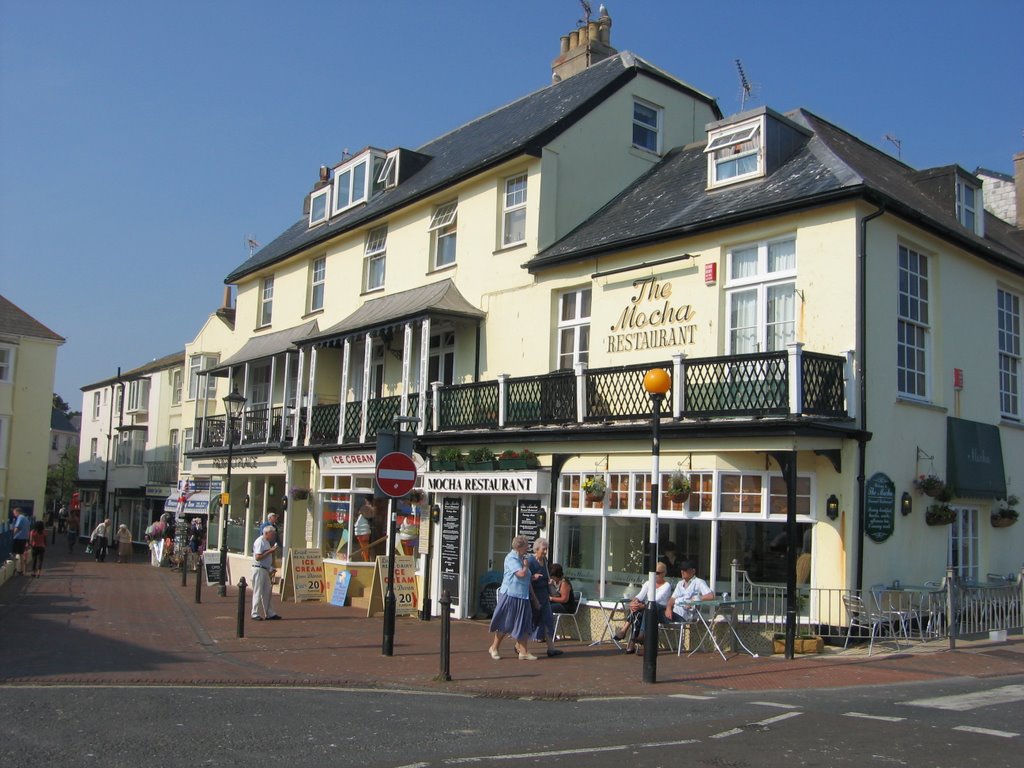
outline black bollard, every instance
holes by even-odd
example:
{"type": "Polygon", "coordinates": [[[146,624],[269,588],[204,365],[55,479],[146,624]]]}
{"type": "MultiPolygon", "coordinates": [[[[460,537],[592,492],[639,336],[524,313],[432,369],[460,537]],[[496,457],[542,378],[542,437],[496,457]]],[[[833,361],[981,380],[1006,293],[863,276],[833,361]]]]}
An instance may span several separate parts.
{"type": "Polygon", "coordinates": [[[245,604],[246,592],[247,584],[246,580],[243,576],[238,583],[238,605],[237,614],[236,635],[239,639],[244,637],[244,626],[245,604]]]}
{"type": "Polygon", "coordinates": [[[197,574],[196,580],[195,599],[195,603],[200,605],[201,601],[201,594],[202,584],[204,573],[204,571],[201,567],[197,574]]]}
{"type": "Polygon", "coordinates": [[[186,552],[182,563],[181,586],[183,587],[187,586],[187,566],[188,556],[186,552]]]}
{"type": "Polygon", "coordinates": [[[451,599],[448,591],[444,589],[438,603],[441,607],[441,652],[439,681],[451,681],[450,666],[450,638],[451,616],[450,608],[451,604],[451,599]]]}

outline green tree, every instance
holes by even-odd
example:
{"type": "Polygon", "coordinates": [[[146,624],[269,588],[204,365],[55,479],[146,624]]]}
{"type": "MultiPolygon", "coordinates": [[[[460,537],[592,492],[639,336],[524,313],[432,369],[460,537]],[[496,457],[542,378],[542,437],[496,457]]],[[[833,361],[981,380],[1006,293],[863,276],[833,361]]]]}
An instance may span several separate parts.
{"type": "Polygon", "coordinates": [[[73,444],[67,447],[61,456],[59,462],[48,469],[46,484],[46,510],[51,511],[56,511],[62,503],[67,504],[75,482],[77,478],[78,466],[78,460],[77,447],[73,444]]]}

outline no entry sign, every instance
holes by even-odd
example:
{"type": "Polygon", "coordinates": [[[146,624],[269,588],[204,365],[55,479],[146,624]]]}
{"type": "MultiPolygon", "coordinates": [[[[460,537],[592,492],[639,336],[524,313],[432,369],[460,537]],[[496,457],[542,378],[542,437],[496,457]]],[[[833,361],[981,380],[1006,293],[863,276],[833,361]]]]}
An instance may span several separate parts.
{"type": "Polygon", "coordinates": [[[403,453],[393,452],[387,454],[381,458],[377,465],[376,472],[376,482],[381,491],[386,495],[392,498],[400,498],[405,496],[413,489],[417,476],[417,472],[415,464],[411,458],[403,453]]]}

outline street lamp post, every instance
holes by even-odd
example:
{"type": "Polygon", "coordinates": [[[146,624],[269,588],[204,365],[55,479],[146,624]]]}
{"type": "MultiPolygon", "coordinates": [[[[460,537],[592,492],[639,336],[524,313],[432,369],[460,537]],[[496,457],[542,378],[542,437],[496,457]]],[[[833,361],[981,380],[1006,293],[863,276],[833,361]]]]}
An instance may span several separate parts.
{"type": "Polygon", "coordinates": [[[226,596],[226,570],[227,554],[226,543],[227,521],[230,510],[231,474],[234,442],[233,423],[239,417],[247,399],[238,392],[236,386],[231,393],[223,398],[225,406],[227,436],[228,440],[228,456],[226,486],[221,499],[220,563],[220,571],[218,587],[218,596],[226,596]]]}
{"type": "Polygon", "coordinates": [[[652,454],[651,509],[649,538],[647,558],[649,567],[648,598],[644,621],[645,629],[643,675],[643,683],[655,683],[657,676],[658,635],[660,623],[659,608],[656,599],[656,582],[655,575],[658,559],[658,517],[660,502],[660,430],[661,406],[671,386],[671,378],[664,369],[656,368],[648,370],[643,379],[643,386],[650,396],[652,405],[652,454]]]}

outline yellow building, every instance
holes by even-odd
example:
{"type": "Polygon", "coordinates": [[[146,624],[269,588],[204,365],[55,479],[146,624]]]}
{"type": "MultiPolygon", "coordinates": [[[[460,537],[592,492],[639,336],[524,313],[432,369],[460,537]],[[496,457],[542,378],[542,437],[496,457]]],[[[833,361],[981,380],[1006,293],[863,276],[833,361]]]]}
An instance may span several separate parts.
{"type": "Polygon", "coordinates": [[[41,519],[44,511],[45,490],[50,451],[50,428],[55,370],[58,348],[66,340],[0,295],[0,502],[7,517],[16,506],[41,519]]]}

